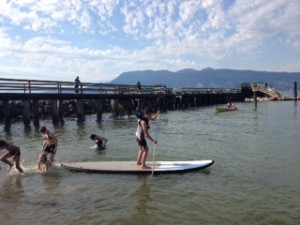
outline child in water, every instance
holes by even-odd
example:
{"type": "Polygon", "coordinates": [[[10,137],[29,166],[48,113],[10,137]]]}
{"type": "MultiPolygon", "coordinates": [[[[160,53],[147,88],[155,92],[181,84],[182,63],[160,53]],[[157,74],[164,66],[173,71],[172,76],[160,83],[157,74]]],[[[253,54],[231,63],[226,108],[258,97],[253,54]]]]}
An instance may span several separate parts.
{"type": "Polygon", "coordinates": [[[38,164],[38,169],[42,172],[48,172],[50,167],[52,166],[52,165],[51,161],[48,160],[46,154],[42,153],[39,155],[38,164]]]}
{"type": "MultiPolygon", "coordinates": [[[[8,170],[9,173],[10,171],[14,165],[14,163],[10,162],[8,159],[8,158],[13,157],[13,161],[15,161],[15,166],[17,170],[21,173],[23,172],[23,170],[20,166],[20,155],[21,157],[20,149],[19,147],[11,144],[9,144],[3,140],[0,140],[0,149],[3,149],[8,151],[8,152],[0,156],[0,161],[1,161],[9,165],[8,170]]],[[[1,171],[1,166],[0,169],[1,171]]]]}
{"type": "Polygon", "coordinates": [[[109,141],[104,137],[102,137],[95,134],[91,134],[90,137],[90,139],[94,141],[99,149],[105,150],[107,141],[109,141]]]}

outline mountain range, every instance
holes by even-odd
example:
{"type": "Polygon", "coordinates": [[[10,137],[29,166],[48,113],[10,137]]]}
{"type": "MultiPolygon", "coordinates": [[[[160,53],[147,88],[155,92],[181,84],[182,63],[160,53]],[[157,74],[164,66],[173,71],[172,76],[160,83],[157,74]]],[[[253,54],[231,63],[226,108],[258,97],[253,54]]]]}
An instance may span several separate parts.
{"type": "Polygon", "coordinates": [[[283,91],[289,91],[293,89],[295,80],[299,83],[300,77],[300,72],[272,72],[264,71],[244,70],[222,69],[205,68],[201,70],[187,69],[180,70],[176,72],[172,72],[167,70],[160,70],[156,71],[152,70],[134,71],[125,72],[121,74],[115,79],[109,82],[113,84],[120,84],[135,85],[139,80],[142,85],[165,85],[169,88],[237,88],[243,83],[263,83],[283,91]]]}

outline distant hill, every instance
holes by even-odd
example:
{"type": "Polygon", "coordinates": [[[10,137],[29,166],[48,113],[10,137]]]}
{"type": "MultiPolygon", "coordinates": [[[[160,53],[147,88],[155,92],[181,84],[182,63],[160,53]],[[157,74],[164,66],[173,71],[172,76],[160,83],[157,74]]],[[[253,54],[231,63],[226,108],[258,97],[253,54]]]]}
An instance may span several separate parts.
{"type": "Polygon", "coordinates": [[[220,88],[234,88],[239,87],[241,83],[249,82],[252,83],[257,82],[265,84],[266,82],[270,86],[272,86],[280,90],[292,90],[294,81],[300,82],[300,72],[289,73],[287,72],[271,72],[261,71],[243,70],[221,69],[204,68],[203,70],[185,69],[174,72],[166,70],[152,71],[154,70],[135,71],[125,72],[109,83],[116,84],[126,84],[135,85],[139,79],[142,85],[158,85],[163,84],[171,88],[178,88],[183,87],[190,88],[196,87],[200,88],[202,87],[209,88],[207,87],[220,88]]]}

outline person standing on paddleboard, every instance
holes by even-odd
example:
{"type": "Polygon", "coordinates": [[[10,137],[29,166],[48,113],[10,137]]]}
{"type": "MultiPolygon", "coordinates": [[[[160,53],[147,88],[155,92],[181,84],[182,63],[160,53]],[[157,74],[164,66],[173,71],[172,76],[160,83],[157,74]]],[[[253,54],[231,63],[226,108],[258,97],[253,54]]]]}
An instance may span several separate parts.
{"type": "Polygon", "coordinates": [[[44,136],[44,141],[42,147],[41,154],[45,154],[47,157],[48,153],[50,155],[49,160],[52,162],[50,163],[54,163],[54,157],[57,151],[58,141],[55,135],[51,132],[47,130],[45,126],[44,126],[40,128],[40,132],[42,136],[43,138],[44,136]]]}
{"type": "Polygon", "coordinates": [[[137,115],[138,119],[138,124],[136,133],[136,140],[139,151],[137,159],[137,165],[142,165],[140,166],[144,169],[149,169],[151,168],[146,165],[146,162],[148,154],[148,150],[149,150],[146,140],[146,138],[150,139],[154,144],[157,144],[157,141],[150,136],[149,131],[150,126],[149,125],[149,121],[151,120],[153,121],[160,117],[160,113],[159,111],[152,117],[150,109],[144,109],[142,116],[139,112],[137,115]]]}

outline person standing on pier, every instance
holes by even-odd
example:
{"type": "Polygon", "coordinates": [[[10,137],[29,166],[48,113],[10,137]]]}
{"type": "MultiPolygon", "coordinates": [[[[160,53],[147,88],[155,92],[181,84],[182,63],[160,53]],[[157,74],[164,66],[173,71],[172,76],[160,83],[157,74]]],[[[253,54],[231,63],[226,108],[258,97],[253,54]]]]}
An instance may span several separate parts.
{"type": "Polygon", "coordinates": [[[138,79],[138,81],[136,85],[138,91],[140,94],[141,88],[141,83],[138,79]]]}
{"type": "Polygon", "coordinates": [[[75,87],[75,93],[79,94],[77,93],[79,93],[79,89],[80,83],[79,76],[77,76],[75,80],[74,89],[75,87]]]}
{"type": "MultiPolygon", "coordinates": [[[[0,157],[0,161],[1,161],[9,165],[8,172],[10,172],[10,171],[14,165],[13,163],[8,160],[8,158],[13,157],[13,159],[15,162],[15,166],[17,170],[21,173],[23,172],[23,170],[20,166],[20,155],[21,157],[20,149],[19,147],[11,144],[9,144],[3,140],[0,140],[0,149],[4,149],[8,151],[8,152],[4,154],[0,157]]],[[[0,169],[1,171],[1,166],[0,169]]]]}
{"type": "Polygon", "coordinates": [[[153,121],[159,118],[160,114],[159,110],[153,117],[151,114],[151,110],[149,109],[145,109],[142,115],[140,114],[137,115],[138,119],[138,125],[136,133],[136,140],[139,151],[137,159],[137,165],[141,165],[142,169],[150,169],[150,167],[146,165],[146,162],[148,154],[149,149],[146,140],[146,138],[150,139],[154,144],[157,144],[157,141],[150,136],[149,131],[150,127],[149,124],[149,120],[153,121]]]}
{"type": "Polygon", "coordinates": [[[44,136],[44,141],[42,147],[41,154],[45,154],[47,156],[49,153],[49,159],[51,163],[54,163],[54,158],[57,151],[58,141],[55,135],[51,132],[47,130],[45,126],[44,126],[40,128],[40,132],[42,136],[43,138],[44,136]]]}

